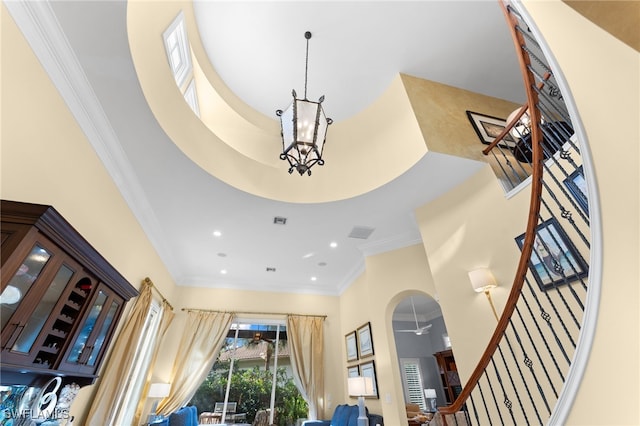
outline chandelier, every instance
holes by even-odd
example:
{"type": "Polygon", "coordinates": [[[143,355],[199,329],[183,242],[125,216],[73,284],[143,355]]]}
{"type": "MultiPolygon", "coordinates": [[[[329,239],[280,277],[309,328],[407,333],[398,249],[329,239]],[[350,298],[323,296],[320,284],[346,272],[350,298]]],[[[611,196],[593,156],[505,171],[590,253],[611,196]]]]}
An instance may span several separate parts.
{"type": "Polygon", "coordinates": [[[324,96],[319,97],[318,102],[308,101],[307,96],[307,80],[308,62],[309,40],[312,35],[308,30],[304,35],[306,40],[304,99],[298,99],[296,91],[292,89],[293,101],[286,110],[277,110],[276,115],[281,119],[281,133],[283,145],[283,149],[279,159],[288,161],[290,175],[295,169],[301,176],[305,174],[311,175],[311,166],[325,164],[322,155],[328,126],[334,121],[326,116],[322,107],[324,96]]]}

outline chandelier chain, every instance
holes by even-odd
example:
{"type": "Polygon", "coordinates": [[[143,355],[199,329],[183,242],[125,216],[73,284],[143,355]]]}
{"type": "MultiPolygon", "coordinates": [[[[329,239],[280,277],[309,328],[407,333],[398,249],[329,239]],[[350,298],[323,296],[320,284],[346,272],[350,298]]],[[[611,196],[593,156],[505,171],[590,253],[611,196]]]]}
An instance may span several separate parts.
{"type": "Polygon", "coordinates": [[[307,31],[305,34],[306,43],[306,47],[305,68],[305,73],[304,94],[304,99],[307,100],[307,83],[308,67],[309,47],[309,40],[311,37],[311,33],[307,31]]]}

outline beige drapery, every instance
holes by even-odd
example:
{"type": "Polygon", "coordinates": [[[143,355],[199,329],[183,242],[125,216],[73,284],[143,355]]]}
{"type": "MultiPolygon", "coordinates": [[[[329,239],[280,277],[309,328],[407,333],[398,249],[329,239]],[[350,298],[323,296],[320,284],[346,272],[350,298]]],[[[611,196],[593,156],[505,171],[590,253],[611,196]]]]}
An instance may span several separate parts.
{"type": "Polygon", "coordinates": [[[314,420],[324,417],[324,366],[323,355],[324,351],[323,332],[324,317],[287,315],[287,337],[291,355],[291,360],[300,389],[309,407],[309,419],[314,420]]]}
{"type": "Polygon", "coordinates": [[[233,317],[231,313],[218,312],[188,311],[187,319],[184,332],[179,346],[170,381],[171,385],[170,396],[162,400],[157,409],[158,414],[167,415],[182,407],[191,399],[202,382],[211,369],[224,342],[230,328],[233,317]]]}
{"type": "Polygon", "coordinates": [[[147,414],[143,412],[144,408],[146,405],[147,396],[151,381],[157,357],[160,351],[160,344],[169,326],[175,315],[169,303],[165,300],[162,301],[162,314],[161,323],[159,327],[159,337],[156,341],[154,346],[152,349],[152,358],[149,367],[142,394],[137,406],[133,424],[136,425],[143,424],[142,417],[147,414]]]}
{"type": "MultiPolygon", "coordinates": [[[[92,426],[101,426],[115,424],[122,411],[123,407],[116,407],[117,403],[121,398],[128,386],[130,372],[136,353],[136,349],[144,330],[144,326],[152,305],[152,283],[148,280],[144,280],[139,296],[135,300],[128,319],[117,339],[108,361],[102,371],[98,388],[89,412],[86,424],[92,426]]],[[[169,308],[166,312],[172,314],[169,308]]],[[[163,317],[165,312],[160,312],[163,317]]],[[[159,340],[157,335],[155,341],[159,340]]]]}

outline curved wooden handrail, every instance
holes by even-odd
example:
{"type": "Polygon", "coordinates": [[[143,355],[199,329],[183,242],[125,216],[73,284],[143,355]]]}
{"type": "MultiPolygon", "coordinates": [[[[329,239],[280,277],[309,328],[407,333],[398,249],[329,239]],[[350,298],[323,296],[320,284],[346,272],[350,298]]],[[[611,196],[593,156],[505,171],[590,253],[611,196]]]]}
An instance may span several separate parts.
{"type": "MultiPolygon", "coordinates": [[[[482,152],[484,155],[488,155],[490,151],[494,148],[505,138],[528,109],[528,104],[524,104],[520,109],[516,115],[507,123],[504,129],[482,152]]],[[[542,82],[537,84],[538,89],[542,89],[545,83],[551,76],[551,74],[547,72],[544,76],[542,82]]]]}
{"type": "Polygon", "coordinates": [[[528,109],[528,105],[524,104],[520,109],[517,114],[513,117],[511,121],[507,123],[504,129],[482,152],[484,155],[488,155],[490,151],[498,145],[509,133],[515,125],[520,119],[528,109]]]}
{"type": "Polygon", "coordinates": [[[541,146],[542,134],[540,127],[541,115],[536,106],[538,102],[538,93],[531,88],[535,85],[535,77],[529,69],[530,62],[528,57],[522,54],[520,46],[524,45],[523,37],[515,28],[517,22],[515,17],[511,16],[507,8],[502,0],[498,0],[508,23],[516,49],[527,92],[527,103],[521,109],[521,114],[528,108],[532,126],[532,136],[531,140],[533,154],[532,165],[532,182],[530,200],[530,206],[526,230],[520,258],[511,290],[504,309],[496,328],[480,360],[468,380],[462,391],[452,405],[444,407],[438,407],[438,411],[443,415],[443,421],[446,426],[446,415],[460,411],[483,375],[503,336],[510,321],[520,295],[529,266],[533,248],[540,209],[540,199],[542,192],[542,178],[544,157],[541,146]]]}

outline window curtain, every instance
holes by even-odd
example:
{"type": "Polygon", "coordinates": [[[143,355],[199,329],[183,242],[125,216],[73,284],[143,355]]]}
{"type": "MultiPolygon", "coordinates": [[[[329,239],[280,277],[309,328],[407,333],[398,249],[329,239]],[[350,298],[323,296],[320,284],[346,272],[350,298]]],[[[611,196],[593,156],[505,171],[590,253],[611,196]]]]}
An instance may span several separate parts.
{"type": "Polygon", "coordinates": [[[141,417],[147,413],[143,413],[146,403],[148,391],[150,386],[155,364],[158,356],[161,342],[171,322],[175,316],[170,304],[165,300],[162,301],[162,314],[161,323],[159,327],[159,339],[157,339],[153,348],[153,352],[152,359],[150,363],[142,394],[137,406],[134,419],[134,425],[145,424],[141,417]]]}
{"type": "Polygon", "coordinates": [[[291,360],[297,385],[309,408],[309,420],[315,420],[324,418],[324,362],[323,358],[324,346],[323,328],[324,318],[320,317],[287,315],[287,337],[291,355],[291,360]]]}
{"type": "Polygon", "coordinates": [[[133,305],[128,319],[117,339],[109,358],[100,375],[100,381],[87,418],[87,425],[98,426],[117,424],[124,407],[119,402],[129,383],[131,371],[136,353],[137,346],[144,331],[144,327],[152,305],[152,285],[150,281],[144,280],[141,290],[133,305]]]}
{"type": "Polygon", "coordinates": [[[170,395],[159,403],[157,410],[159,414],[168,415],[188,403],[211,369],[216,359],[229,331],[233,317],[230,313],[217,312],[189,311],[187,315],[187,319],[184,332],[179,346],[170,381],[171,389],[170,395]]]}

